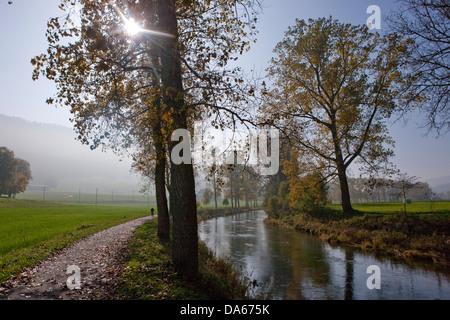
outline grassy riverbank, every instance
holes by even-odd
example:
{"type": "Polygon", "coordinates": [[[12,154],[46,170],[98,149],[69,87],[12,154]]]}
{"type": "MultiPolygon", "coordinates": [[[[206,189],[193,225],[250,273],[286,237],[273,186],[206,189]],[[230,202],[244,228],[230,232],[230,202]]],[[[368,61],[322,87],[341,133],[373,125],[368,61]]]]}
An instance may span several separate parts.
{"type": "Polygon", "coordinates": [[[203,244],[199,242],[199,276],[195,283],[182,282],[177,276],[172,265],[170,243],[160,243],[157,236],[157,224],[156,219],[148,222],[138,228],[130,245],[129,259],[122,275],[120,287],[118,294],[121,299],[146,300],[197,300],[212,299],[216,300],[247,299],[248,280],[243,278],[233,268],[232,264],[225,260],[215,257],[203,244]]]}
{"type": "Polygon", "coordinates": [[[422,261],[433,264],[433,266],[444,271],[448,271],[450,266],[450,202],[435,202],[431,212],[429,203],[418,203],[408,204],[408,215],[399,214],[402,204],[394,203],[361,204],[353,206],[357,210],[353,216],[343,216],[338,206],[329,206],[320,214],[314,217],[300,214],[291,214],[277,219],[269,218],[265,221],[270,224],[292,228],[299,231],[303,231],[318,236],[324,241],[334,244],[341,244],[355,246],[366,251],[402,259],[409,262],[422,261]]]}

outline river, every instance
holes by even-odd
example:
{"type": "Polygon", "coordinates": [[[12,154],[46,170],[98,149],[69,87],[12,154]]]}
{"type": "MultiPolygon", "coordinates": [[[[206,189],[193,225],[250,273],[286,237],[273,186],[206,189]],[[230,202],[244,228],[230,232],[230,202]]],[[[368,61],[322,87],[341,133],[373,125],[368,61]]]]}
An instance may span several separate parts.
{"type": "Polygon", "coordinates": [[[266,215],[264,211],[253,211],[202,221],[199,225],[199,238],[218,256],[231,259],[235,267],[257,283],[253,290],[253,294],[265,294],[268,299],[277,300],[285,299],[290,300],[306,299],[321,300],[352,299],[356,300],[389,299],[405,300],[450,299],[450,277],[441,273],[430,271],[386,258],[380,258],[354,248],[339,246],[331,246],[314,236],[284,228],[270,226],[264,223],[266,215]],[[368,270],[368,266],[376,266],[378,270],[368,270]],[[368,289],[379,283],[379,288],[368,289]]]}

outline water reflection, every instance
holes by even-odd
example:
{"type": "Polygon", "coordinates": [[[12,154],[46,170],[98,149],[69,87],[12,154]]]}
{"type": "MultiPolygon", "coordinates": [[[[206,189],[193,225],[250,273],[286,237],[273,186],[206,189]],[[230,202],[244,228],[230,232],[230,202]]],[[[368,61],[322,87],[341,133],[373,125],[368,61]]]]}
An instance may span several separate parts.
{"type": "Polygon", "coordinates": [[[346,272],[345,289],[345,300],[353,300],[353,293],[354,271],[354,252],[346,249],[345,254],[345,268],[346,272]]]}
{"type": "Polygon", "coordinates": [[[286,229],[267,226],[263,221],[266,214],[262,211],[257,211],[203,221],[199,226],[199,238],[211,249],[222,257],[230,257],[235,265],[258,282],[255,293],[270,293],[270,299],[441,299],[450,299],[450,280],[447,276],[412,267],[386,259],[380,260],[369,254],[365,254],[348,248],[332,247],[311,236],[286,229]],[[381,270],[381,290],[369,290],[365,284],[369,276],[366,272],[369,265],[378,265],[381,270]]]}

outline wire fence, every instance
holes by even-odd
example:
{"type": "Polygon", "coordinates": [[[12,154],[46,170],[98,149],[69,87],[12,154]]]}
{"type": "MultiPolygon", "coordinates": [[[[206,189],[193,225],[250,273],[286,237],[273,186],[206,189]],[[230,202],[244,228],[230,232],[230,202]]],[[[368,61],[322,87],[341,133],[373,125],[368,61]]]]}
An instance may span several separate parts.
{"type": "Polygon", "coordinates": [[[129,192],[124,192],[113,190],[106,190],[98,188],[92,188],[78,189],[78,191],[63,191],[50,189],[46,187],[39,188],[33,188],[15,196],[18,199],[47,201],[51,202],[66,203],[88,204],[95,205],[111,205],[134,206],[138,206],[151,207],[156,205],[156,201],[155,196],[149,193],[129,192]]]}

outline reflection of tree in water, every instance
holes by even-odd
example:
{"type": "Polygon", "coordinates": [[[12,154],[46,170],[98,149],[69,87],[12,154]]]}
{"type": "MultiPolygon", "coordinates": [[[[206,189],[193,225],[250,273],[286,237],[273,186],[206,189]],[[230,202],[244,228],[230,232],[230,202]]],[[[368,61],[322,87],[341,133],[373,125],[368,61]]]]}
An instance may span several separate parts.
{"type": "Polygon", "coordinates": [[[254,246],[258,245],[258,239],[253,236],[252,232],[247,229],[256,227],[255,212],[240,213],[242,214],[233,215],[228,223],[227,228],[228,232],[236,235],[230,238],[230,246],[233,252],[237,252],[246,253],[249,245],[254,246]]]}
{"type": "Polygon", "coordinates": [[[345,292],[344,299],[347,300],[353,300],[353,294],[354,272],[354,252],[350,250],[346,250],[345,253],[345,270],[346,274],[345,283],[345,292]]]}
{"type": "MultiPolygon", "coordinates": [[[[270,233],[273,252],[278,253],[277,261],[273,261],[273,264],[285,263],[287,261],[291,261],[291,265],[284,266],[284,270],[292,274],[291,280],[287,287],[286,293],[284,298],[291,299],[305,299],[306,297],[302,291],[302,283],[310,281],[317,287],[322,288],[326,288],[330,280],[330,267],[326,257],[325,250],[323,246],[310,236],[301,233],[285,231],[288,233],[281,232],[276,232],[270,233]]],[[[277,281],[278,274],[274,274],[274,283],[282,282],[282,280],[277,281]]]]}
{"type": "MultiPolygon", "coordinates": [[[[358,268],[362,265],[369,265],[374,263],[387,265],[388,260],[376,258],[371,255],[365,256],[351,248],[341,247],[335,249],[323,244],[315,237],[301,232],[291,231],[287,229],[268,226],[262,222],[262,211],[258,212],[218,218],[208,221],[202,222],[203,227],[199,228],[200,232],[207,235],[202,236],[207,244],[220,256],[230,256],[235,264],[246,276],[249,271],[250,280],[256,279],[258,286],[251,289],[256,294],[262,294],[269,299],[364,299],[368,297],[383,297],[375,291],[370,295],[365,289],[366,276],[357,272],[358,268]]],[[[448,282],[432,274],[422,275],[422,270],[415,270],[392,261],[390,275],[394,281],[388,285],[392,287],[386,291],[387,297],[413,298],[422,297],[427,299],[431,297],[441,299],[448,296],[448,282]],[[431,296],[427,296],[430,286],[435,288],[431,296]]]]}
{"type": "Polygon", "coordinates": [[[251,289],[252,292],[266,291],[262,287],[270,284],[271,280],[270,275],[264,273],[267,270],[272,270],[270,263],[269,251],[265,240],[266,236],[265,232],[266,230],[264,224],[257,218],[263,213],[256,211],[249,211],[251,212],[242,213],[226,217],[223,223],[224,227],[223,232],[229,236],[226,239],[229,249],[230,256],[234,256],[234,265],[244,276],[248,277],[251,281],[256,280],[255,284],[259,286],[251,289]]]}

